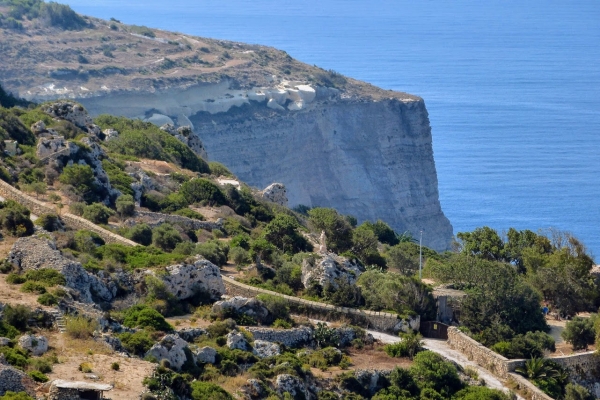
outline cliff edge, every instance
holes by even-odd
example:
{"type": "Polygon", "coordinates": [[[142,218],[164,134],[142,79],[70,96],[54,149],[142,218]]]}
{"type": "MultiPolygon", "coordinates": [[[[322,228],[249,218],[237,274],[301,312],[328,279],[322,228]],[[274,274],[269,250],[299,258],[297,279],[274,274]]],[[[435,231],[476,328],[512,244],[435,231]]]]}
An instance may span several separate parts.
{"type": "Polygon", "coordinates": [[[354,215],[360,221],[382,219],[398,232],[410,231],[415,238],[422,229],[424,244],[437,250],[448,249],[453,234],[451,224],[441,211],[428,114],[422,99],[406,93],[387,91],[293,59],[284,52],[268,47],[195,37],[82,16],[80,27],[70,30],[25,19],[19,29],[0,29],[3,56],[0,60],[0,82],[11,92],[34,102],[68,97],[82,103],[93,116],[105,113],[141,118],[158,124],[171,123],[177,126],[189,125],[202,141],[210,159],[223,163],[247,183],[262,188],[275,181],[286,184],[290,207],[298,205],[333,207],[346,214],[354,215]]]}

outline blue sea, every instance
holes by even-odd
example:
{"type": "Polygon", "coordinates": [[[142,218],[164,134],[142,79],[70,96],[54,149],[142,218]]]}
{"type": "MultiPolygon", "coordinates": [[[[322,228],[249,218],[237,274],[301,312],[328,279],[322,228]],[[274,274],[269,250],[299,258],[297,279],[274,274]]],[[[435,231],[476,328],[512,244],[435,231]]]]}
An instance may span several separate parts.
{"type": "Polygon", "coordinates": [[[534,230],[552,228],[569,231],[584,242],[597,258],[600,254],[600,0],[584,0],[569,2],[553,0],[423,1],[389,0],[308,0],[295,2],[267,0],[173,0],[169,1],[59,0],[71,5],[78,12],[107,19],[113,17],[125,23],[149,26],[201,36],[268,45],[287,51],[294,58],[390,89],[412,93],[425,98],[432,127],[441,204],[456,233],[487,225],[501,232],[511,227],[534,230]]]}

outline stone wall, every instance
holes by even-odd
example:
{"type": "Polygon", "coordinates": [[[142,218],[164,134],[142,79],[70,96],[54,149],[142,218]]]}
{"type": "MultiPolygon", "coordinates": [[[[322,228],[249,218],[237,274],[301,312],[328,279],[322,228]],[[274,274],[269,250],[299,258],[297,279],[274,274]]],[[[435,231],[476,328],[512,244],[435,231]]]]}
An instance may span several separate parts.
{"type": "Polygon", "coordinates": [[[313,339],[313,331],[308,327],[302,327],[290,329],[277,329],[253,327],[248,327],[245,329],[252,333],[254,340],[262,340],[270,342],[280,343],[288,347],[294,348],[306,344],[311,343],[313,339]]]}
{"type": "Polygon", "coordinates": [[[514,382],[519,390],[521,395],[525,396],[526,399],[531,400],[553,400],[552,398],[544,393],[532,383],[520,375],[510,372],[512,373],[508,373],[508,379],[514,382]]]}
{"type": "Polygon", "coordinates": [[[458,330],[456,327],[448,327],[448,343],[450,347],[463,353],[469,360],[473,361],[480,366],[488,370],[501,379],[507,379],[509,371],[509,360],[506,358],[494,352],[458,330]]]}
{"type": "MultiPolygon", "coordinates": [[[[83,229],[92,231],[98,234],[106,243],[118,243],[130,246],[137,246],[138,244],[130,240],[104,229],[81,217],[68,213],[62,213],[60,216],[66,225],[75,230],[81,230],[83,229]]],[[[13,200],[28,208],[34,214],[39,215],[51,213],[57,215],[57,210],[48,204],[40,201],[20,191],[4,181],[0,180],[0,194],[3,198],[13,200]]]]}
{"type": "Polygon", "coordinates": [[[329,318],[347,318],[354,324],[365,328],[388,332],[394,332],[394,328],[408,324],[418,330],[420,317],[417,317],[409,321],[402,321],[396,314],[366,310],[361,310],[322,303],[306,300],[251,286],[238,282],[229,277],[223,276],[222,278],[229,296],[235,296],[254,297],[260,294],[267,294],[277,296],[286,300],[292,310],[299,312],[309,313],[311,317],[324,319],[329,318]]]}
{"type": "Polygon", "coordinates": [[[600,357],[593,351],[567,356],[551,358],[552,361],[560,365],[568,372],[570,380],[583,386],[590,390],[595,397],[596,398],[600,398],[600,357]]]}

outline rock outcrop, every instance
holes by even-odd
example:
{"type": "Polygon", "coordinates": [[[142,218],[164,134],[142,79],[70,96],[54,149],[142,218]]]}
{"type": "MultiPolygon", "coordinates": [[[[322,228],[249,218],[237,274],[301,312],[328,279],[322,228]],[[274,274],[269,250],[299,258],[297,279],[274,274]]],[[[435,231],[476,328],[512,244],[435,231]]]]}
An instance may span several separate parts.
{"type": "Polygon", "coordinates": [[[32,378],[25,373],[9,365],[0,364],[0,396],[4,395],[6,392],[11,391],[16,393],[21,392],[25,392],[31,396],[35,396],[35,391],[36,385],[32,378]]]}
{"type": "Polygon", "coordinates": [[[107,276],[100,277],[87,272],[80,263],[64,257],[56,247],[55,243],[43,237],[33,236],[17,239],[9,254],[8,259],[13,265],[23,271],[45,268],[55,269],[65,277],[67,287],[74,290],[78,301],[86,303],[91,303],[95,301],[111,301],[117,294],[117,284],[107,276]]]}
{"type": "Polygon", "coordinates": [[[200,292],[208,296],[213,300],[220,299],[225,292],[225,287],[222,280],[219,268],[208,260],[202,259],[198,259],[192,264],[180,264],[168,266],[166,270],[168,274],[159,277],[165,284],[168,291],[181,300],[187,299],[198,294],[200,292]]]}
{"type": "Polygon", "coordinates": [[[266,358],[278,355],[281,353],[281,348],[278,344],[271,342],[260,340],[255,340],[253,343],[253,354],[260,358],[266,358]]]}
{"type": "Polygon", "coordinates": [[[287,191],[284,185],[280,183],[273,183],[268,186],[261,192],[261,196],[265,199],[274,203],[287,207],[288,205],[287,191]]]}
{"type": "Polygon", "coordinates": [[[314,284],[318,284],[324,287],[329,285],[338,289],[340,281],[350,284],[354,284],[363,271],[362,267],[357,262],[353,262],[344,257],[338,256],[333,253],[328,253],[322,255],[314,261],[310,259],[304,259],[302,266],[302,275],[301,279],[304,286],[307,288],[314,284]]]}
{"type": "Polygon", "coordinates": [[[266,322],[269,316],[269,312],[268,310],[261,301],[255,298],[249,298],[238,296],[213,303],[212,312],[223,317],[229,317],[233,315],[246,315],[254,319],[259,323],[266,322]]]}
{"type": "Polygon", "coordinates": [[[285,329],[262,328],[256,327],[248,327],[247,330],[253,335],[255,342],[259,340],[283,344],[285,347],[296,348],[302,346],[309,345],[313,342],[314,338],[313,330],[309,327],[304,326],[299,328],[285,329]]]}
{"type": "Polygon", "coordinates": [[[241,332],[235,331],[229,332],[226,337],[227,339],[227,347],[231,349],[237,349],[247,351],[251,349],[251,347],[247,340],[241,332]]]}
{"type": "Polygon", "coordinates": [[[187,342],[182,339],[177,335],[173,334],[170,334],[165,336],[148,351],[145,356],[153,356],[159,361],[164,359],[168,360],[172,369],[179,370],[187,360],[186,349],[191,355],[187,342]]]}
{"type": "Polygon", "coordinates": [[[215,364],[216,360],[217,352],[214,348],[206,346],[205,346],[194,353],[196,357],[196,361],[199,363],[204,364],[208,363],[209,364],[215,364]]]}

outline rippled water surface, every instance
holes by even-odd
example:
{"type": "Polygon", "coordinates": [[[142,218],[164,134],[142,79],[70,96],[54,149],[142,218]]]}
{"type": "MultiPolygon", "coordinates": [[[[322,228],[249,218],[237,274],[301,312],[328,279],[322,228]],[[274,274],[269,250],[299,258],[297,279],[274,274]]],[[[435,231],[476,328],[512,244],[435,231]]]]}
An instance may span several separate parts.
{"type": "Polygon", "coordinates": [[[104,18],[114,17],[125,23],[150,26],[202,36],[269,45],[285,50],[299,60],[370,82],[381,87],[409,92],[424,97],[430,114],[442,207],[457,232],[487,225],[502,231],[510,227],[536,229],[552,227],[570,231],[583,240],[596,256],[600,258],[600,158],[600,2],[593,0],[567,2],[551,0],[510,1],[491,1],[309,0],[294,3],[266,0],[195,1],[187,0],[156,1],[66,0],[72,7],[82,13],[104,18]]]}

